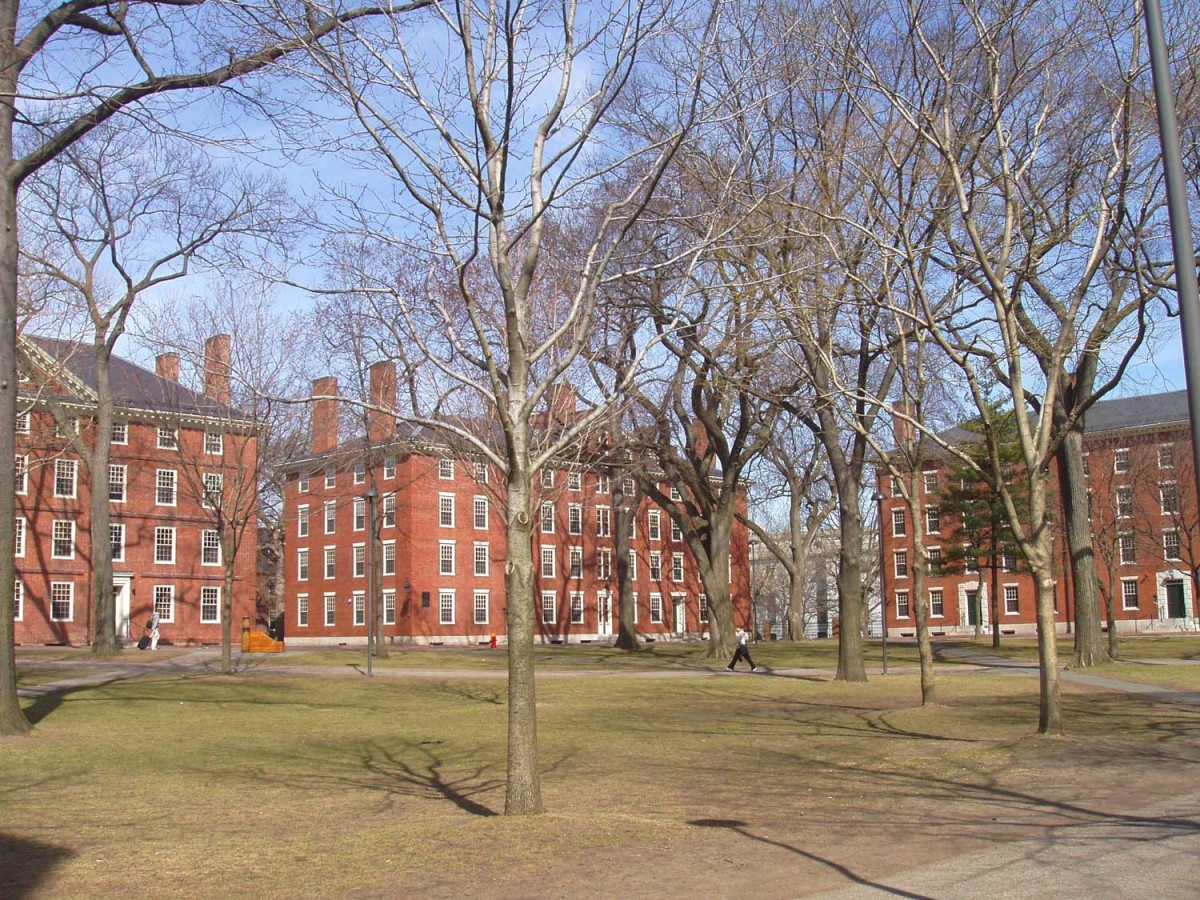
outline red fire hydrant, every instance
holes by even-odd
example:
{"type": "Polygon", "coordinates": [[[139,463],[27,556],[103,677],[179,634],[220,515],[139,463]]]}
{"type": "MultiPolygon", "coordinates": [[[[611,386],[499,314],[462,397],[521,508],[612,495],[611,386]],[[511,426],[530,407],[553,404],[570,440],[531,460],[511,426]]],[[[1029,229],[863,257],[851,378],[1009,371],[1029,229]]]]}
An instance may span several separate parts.
{"type": "Polygon", "coordinates": [[[497,649],[497,636],[494,632],[490,636],[490,649],[497,649]]]}

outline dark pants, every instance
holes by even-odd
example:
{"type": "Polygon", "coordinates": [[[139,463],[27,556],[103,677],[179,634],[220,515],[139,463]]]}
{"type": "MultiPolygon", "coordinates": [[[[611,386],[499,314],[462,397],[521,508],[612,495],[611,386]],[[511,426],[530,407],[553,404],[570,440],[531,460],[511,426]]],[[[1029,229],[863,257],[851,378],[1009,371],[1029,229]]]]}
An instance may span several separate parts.
{"type": "Polygon", "coordinates": [[[747,646],[739,644],[731,661],[728,665],[729,670],[733,670],[736,664],[739,660],[743,659],[749,664],[752,669],[756,668],[749,653],[747,646]]]}

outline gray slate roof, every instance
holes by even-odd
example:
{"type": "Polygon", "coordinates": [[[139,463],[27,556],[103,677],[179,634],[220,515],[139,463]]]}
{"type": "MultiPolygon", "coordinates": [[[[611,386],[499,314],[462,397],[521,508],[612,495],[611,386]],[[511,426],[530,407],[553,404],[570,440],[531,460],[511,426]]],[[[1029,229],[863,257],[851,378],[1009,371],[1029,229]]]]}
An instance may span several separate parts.
{"type": "Polygon", "coordinates": [[[1182,390],[1141,396],[1101,400],[1086,413],[1085,430],[1091,432],[1126,429],[1189,421],[1187,391],[1182,390]]]}

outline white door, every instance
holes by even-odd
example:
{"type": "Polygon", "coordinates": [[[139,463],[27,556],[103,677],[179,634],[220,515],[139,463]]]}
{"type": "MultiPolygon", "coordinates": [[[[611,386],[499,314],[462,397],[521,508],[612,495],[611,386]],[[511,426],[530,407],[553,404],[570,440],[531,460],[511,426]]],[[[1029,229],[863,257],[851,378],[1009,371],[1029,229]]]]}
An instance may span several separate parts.
{"type": "Polygon", "coordinates": [[[597,594],[597,632],[599,636],[610,636],[612,633],[612,601],[611,596],[606,592],[602,591],[597,594]]]}
{"type": "Polygon", "coordinates": [[[116,637],[118,641],[129,642],[133,639],[131,630],[130,615],[131,576],[125,575],[114,575],[114,582],[113,587],[114,595],[116,637]]]}
{"type": "Polygon", "coordinates": [[[686,598],[682,597],[676,597],[674,604],[674,629],[676,634],[681,635],[686,634],[687,630],[686,625],[686,598]]]}

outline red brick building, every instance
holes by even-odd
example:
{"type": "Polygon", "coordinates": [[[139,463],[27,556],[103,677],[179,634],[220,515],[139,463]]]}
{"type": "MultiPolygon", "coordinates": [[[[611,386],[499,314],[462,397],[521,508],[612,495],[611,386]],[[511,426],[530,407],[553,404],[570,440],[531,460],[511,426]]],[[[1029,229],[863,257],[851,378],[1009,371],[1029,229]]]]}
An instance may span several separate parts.
{"type": "MultiPolygon", "coordinates": [[[[1087,413],[1084,447],[1094,550],[1102,604],[1109,599],[1118,631],[1169,631],[1194,628],[1198,614],[1194,573],[1200,570],[1200,525],[1192,460],[1186,391],[1101,401],[1087,413]]],[[[924,466],[921,496],[930,569],[927,586],[932,634],[973,634],[977,615],[985,632],[991,629],[992,570],[987,565],[977,572],[938,566],[961,536],[957,522],[939,504],[951,475],[946,457],[936,457],[924,466]]],[[[907,506],[886,475],[878,483],[882,494],[881,537],[889,634],[905,637],[916,634],[911,600],[913,541],[907,506]]],[[[1034,585],[1013,551],[1003,555],[998,568],[997,615],[1002,633],[1025,634],[1036,632],[1034,585]]],[[[1055,537],[1058,570],[1056,610],[1059,630],[1066,631],[1074,616],[1074,598],[1065,537],[1060,528],[1055,537]]],[[[1050,494],[1058,497],[1057,476],[1052,469],[1050,494]]],[[[1064,520],[1061,508],[1054,513],[1057,523],[1064,520]]]]}
{"type": "MultiPolygon", "coordinates": [[[[285,490],[285,585],[288,643],[363,642],[367,634],[367,489],[374,486],[380,506],[379,565],[385,635],[399,642],[476,644],[506,635],[505,539],[502,477],[493,467],[449,450],[437,434],[417,427],[398,433],[394,416],[369,413],[366,436],[339,445],[335,378],[314,381],[312,455],[289,464],[285,490]]],[[[543,642],[607,641],[616,635],[618,620],[612,477],[593,468],[566,465],[541,472],[534,556],[538,568],[539,634],[543,642]]],[[[708,630],[707,602],[695,563],[665,511],[643,503],[631,529],[630,573],[637,604],[636,631],[649,639],[701,638],[708,630]]],[[[731,567],[738,622],[746,621],[749,594],[747,529],[737,526],[731,567]]],[[[395,407],[395,369],[380,362],[371,368],[371,391],[376,405],[395,407]]]]}
{"type": "MultiPolygon", "coordinates": [[[[205,395],[179,385],[179,356],[160,355],[155,373],[118,358],[110,360],[110,378],[117,406],[108,478],[118,639],[136,642],[153,606],[159,611],[163,643],[220,643],[224,569],[213,513],[203,491],[221,491],[253,465],[257,446],[251,424],[229,407],[229,336],[217,336],[206,344],[205,395]]],[[[64,432],[74,432],[90,447],[94,421],[96,373],[90,347],[42,338],[21,338],[24,367],[19,406],[16,467],[16,584],[14,637],[17,644],[89,644],[96,631],[91,600],[93,580],[90,504],[92,481],[85,461],[73,450],[64,432]],[[64,429],[50,411],[51,402],[71,418],[64,429]]],[[[249,508],[250,531],[235,559],[234,624],[255,610],[254,510],[249,508]]]]}

